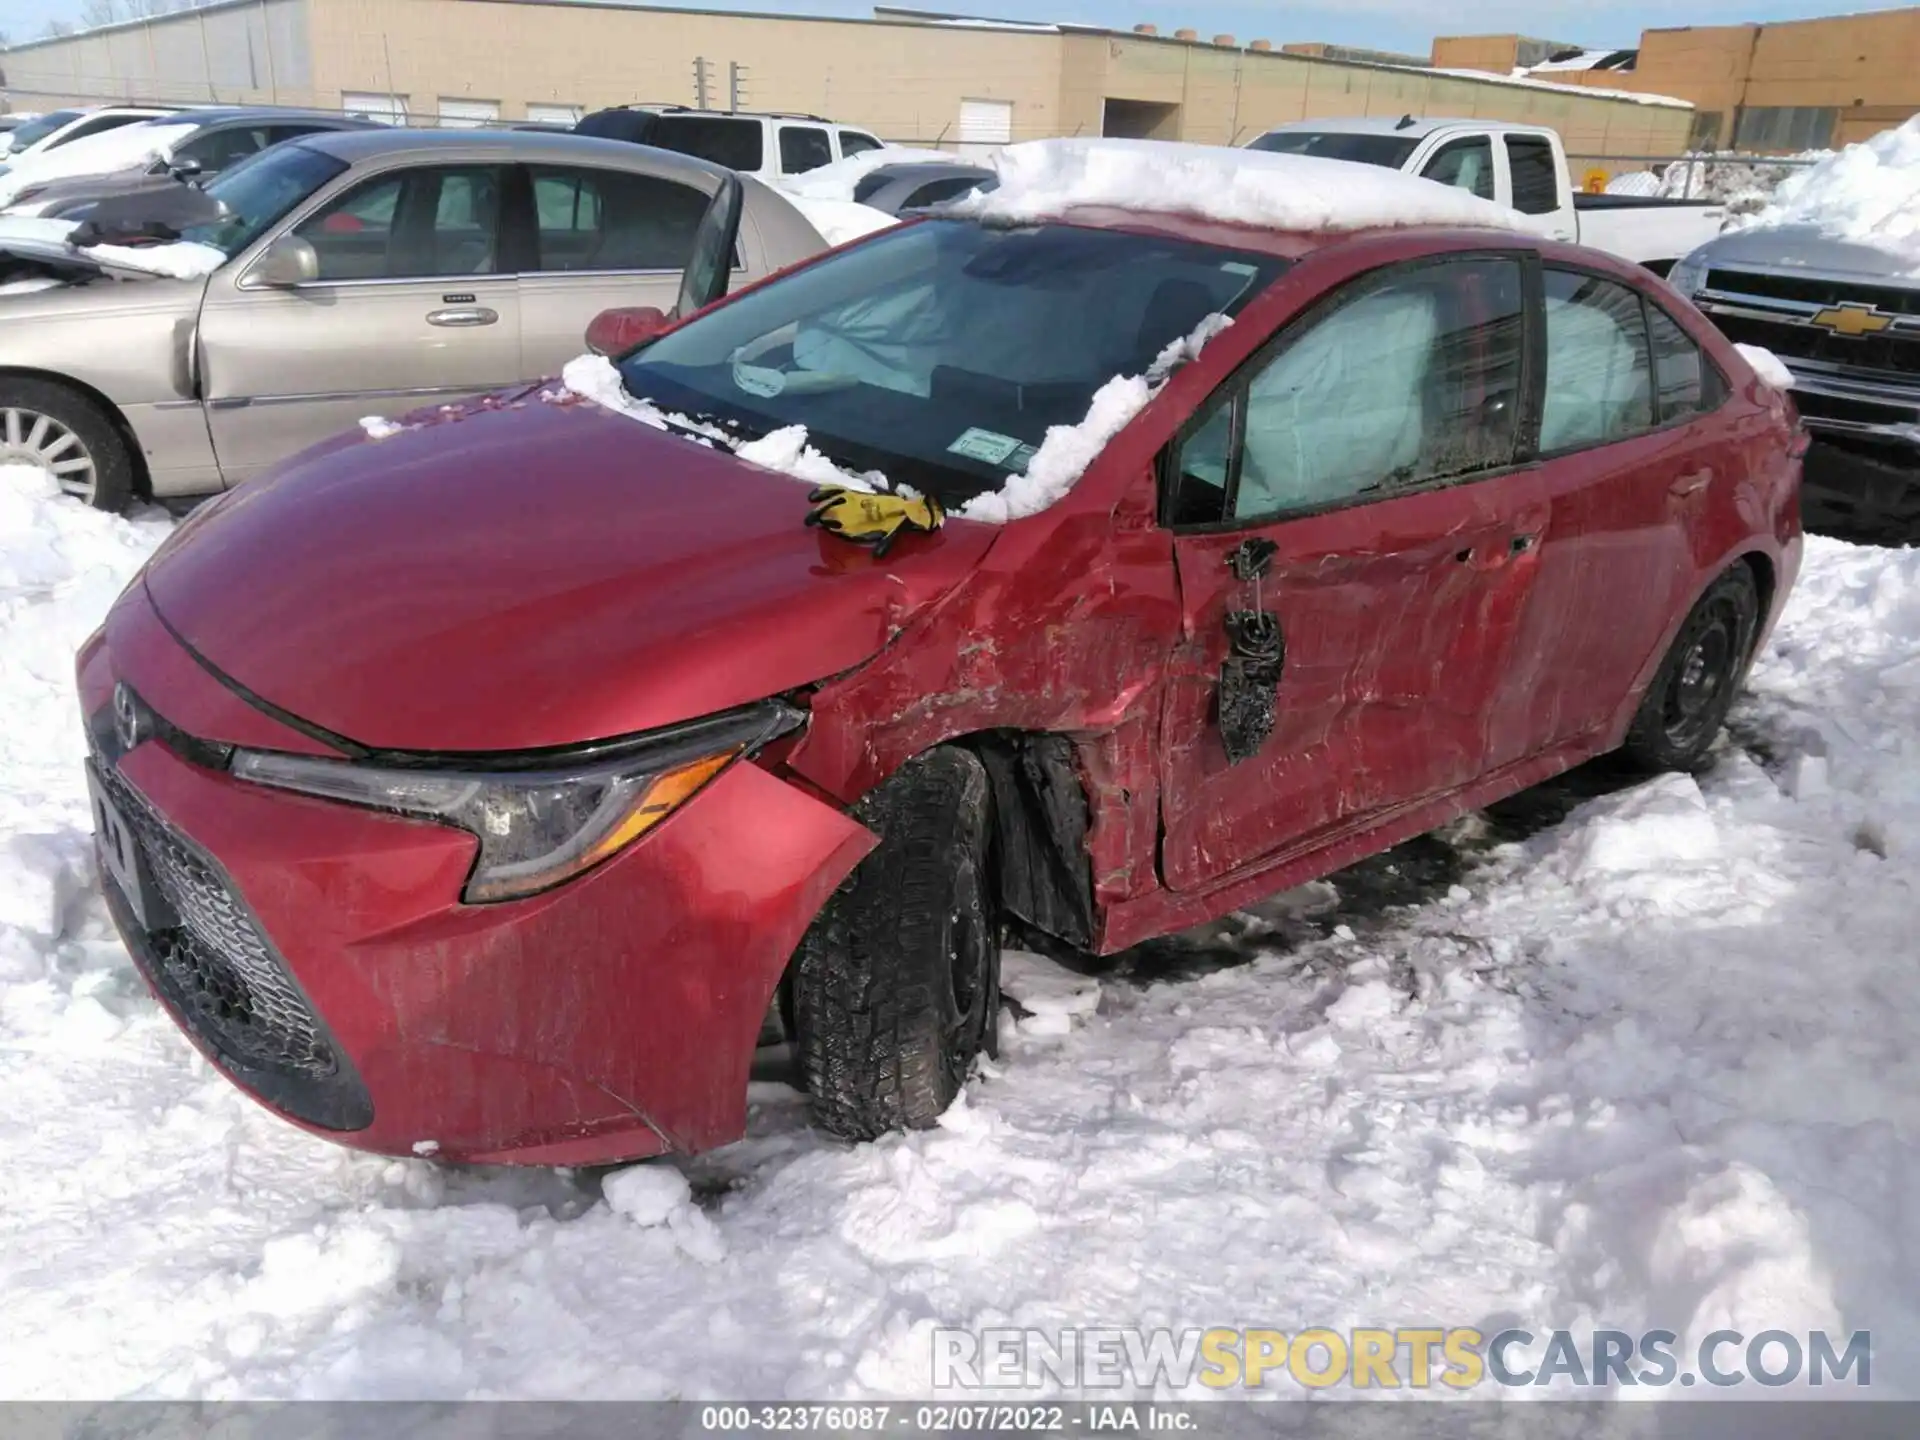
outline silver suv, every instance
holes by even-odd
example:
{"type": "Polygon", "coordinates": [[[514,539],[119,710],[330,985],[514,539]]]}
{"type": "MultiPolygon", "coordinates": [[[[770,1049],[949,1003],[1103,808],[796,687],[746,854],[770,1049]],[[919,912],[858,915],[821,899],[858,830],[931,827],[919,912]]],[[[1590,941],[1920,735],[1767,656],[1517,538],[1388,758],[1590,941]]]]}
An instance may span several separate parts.
{"type": "Polygon", "coordinates": [[[769,187],[691,157],[583,137],[516,131],[376,130],[307,135],[246,159],[206,185],[212,217],[164,243],[128,245],[126,201],[115,201],[117,229],[101,236],[97,222],[0,218],[0,463],[41,465],[69,492],[103,509],[123,508],[133,496],[188,497],[225,489],[367,416],[387,417],[549,376],[582,349],[586,325],[604,309],[683,304],[683,271],[697,256],[713,258],[686,279],[705,299],[821,251],[826,242],[791,203],[769,187]]]}

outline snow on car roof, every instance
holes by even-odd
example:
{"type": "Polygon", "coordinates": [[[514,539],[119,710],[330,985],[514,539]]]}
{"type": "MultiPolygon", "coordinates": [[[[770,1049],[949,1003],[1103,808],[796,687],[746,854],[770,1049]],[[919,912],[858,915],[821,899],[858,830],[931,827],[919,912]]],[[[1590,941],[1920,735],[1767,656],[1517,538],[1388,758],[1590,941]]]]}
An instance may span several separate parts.
{"type": "Polygon", "coordinates": [[[1771,203],[1752,219],[1752,228],[1808,224],[1835,238],[1872,246],[1899,255],[1920,270],[1920,115],[1898,127],[1852,145],[1788,179],[1779,187],[1771,203]]]}
{"type": "Polygon", "coordinates": [[[55,149],[25,157],[13,163],[10,172],[0,179],[0,204],[9,203],[25,186],[56,178],[105,174],[137,168],[193,132],[196,126],[168,120],[138,122],[77,139],[55,149]]]}
{"type": "Polygon", "coordinates": [[[999,189],[958,202],[954,211],[990,220],[1029,221],[1057,217],[1076,208],[1103,207],[1181,215],[1292,232],[1350,231],[1425,225],[1523,230],[1526,217],[1459,189],[1379,167],[1322,158],[1174,142],[1101,138],[1040,140],[1008,146],[991,160],[1000,177],[999,189]]]}

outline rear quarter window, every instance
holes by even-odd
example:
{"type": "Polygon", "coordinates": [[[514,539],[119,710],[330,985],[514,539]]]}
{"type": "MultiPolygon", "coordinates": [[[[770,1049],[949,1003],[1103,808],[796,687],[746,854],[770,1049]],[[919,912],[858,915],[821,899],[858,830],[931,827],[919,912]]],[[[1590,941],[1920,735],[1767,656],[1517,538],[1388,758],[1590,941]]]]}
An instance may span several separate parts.
{"type": "Polygon", "coordinates": [[[761,167],[764,159],[763,126],[759,120],[719,117],[661,115],[656,118],[646,142],[662,148],[702,158],[735,170],[754,171],[761,167]]]}

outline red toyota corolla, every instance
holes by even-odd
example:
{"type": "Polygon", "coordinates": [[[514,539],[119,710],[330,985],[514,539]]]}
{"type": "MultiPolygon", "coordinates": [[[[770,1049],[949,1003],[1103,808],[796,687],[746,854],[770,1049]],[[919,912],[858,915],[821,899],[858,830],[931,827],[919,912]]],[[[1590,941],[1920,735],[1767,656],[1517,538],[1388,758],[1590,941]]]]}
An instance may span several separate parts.
{"type": "Polygon", "coordinates": [[[1069,208],[1053,219],[939,218],[890,230],[711,306],[609,365],[376,438],[345,436],[184,524],[79,656],[103,869],[114,918],[156,993],[214,1065],[286,1118],[357,1147],[471,1160],[582,1164],[718,1146],[741,1133],[750,1061],[764,1035],[790,1043],[821,1124],[850,1137],[933,1121],[993,1033],[999,926],[1011,919],[1106,953],[1303,882],[1618,747],[1649,767],[1700,766],[1799,565],[1797,425],[1787,402],[1662,281],[1596,253],[1495,229],[1287,233],[1173,215],[1069,208]]]}

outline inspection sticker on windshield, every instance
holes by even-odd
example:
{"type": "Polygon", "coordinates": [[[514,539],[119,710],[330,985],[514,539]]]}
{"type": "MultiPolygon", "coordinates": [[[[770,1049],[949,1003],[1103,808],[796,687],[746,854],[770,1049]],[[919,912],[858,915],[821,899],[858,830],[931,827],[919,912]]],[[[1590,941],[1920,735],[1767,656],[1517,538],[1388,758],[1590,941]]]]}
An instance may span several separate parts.
{"type": "Polygon", "coordinates": [[[979,428],[969,428],[947,447],[949,452],[990,465],[1000,465],[1023,446],[1022,440],[979,428]]]}

